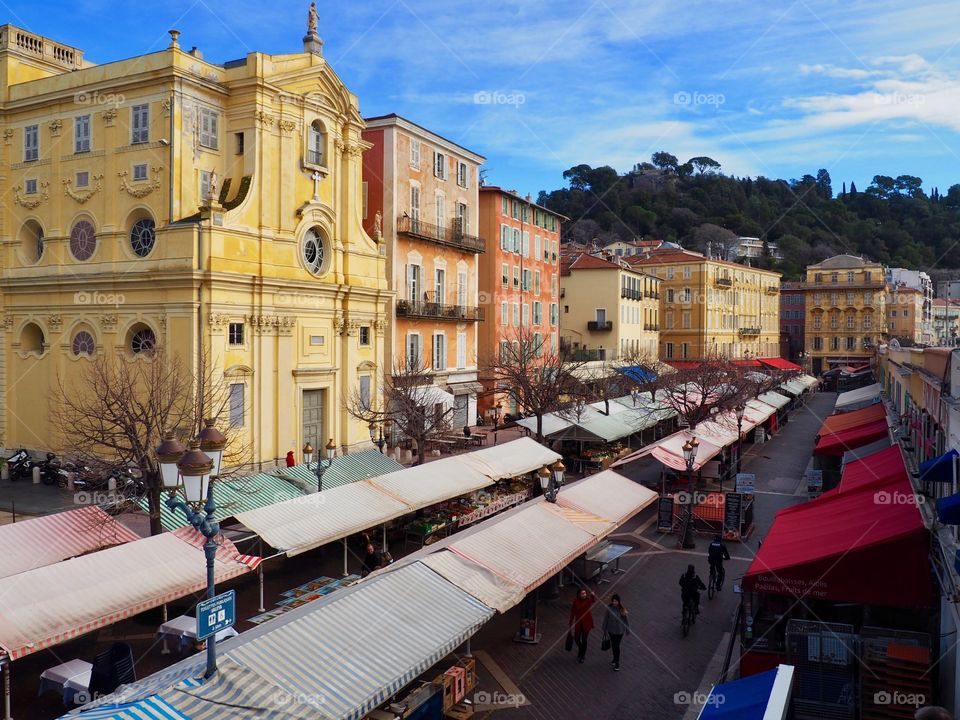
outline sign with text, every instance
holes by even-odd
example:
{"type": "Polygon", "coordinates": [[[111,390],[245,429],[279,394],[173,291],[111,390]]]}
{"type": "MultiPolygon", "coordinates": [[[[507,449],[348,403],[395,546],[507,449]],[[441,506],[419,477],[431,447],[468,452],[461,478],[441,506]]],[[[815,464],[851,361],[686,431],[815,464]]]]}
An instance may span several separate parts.
{"type": "Polygon", "coordinates": [[[673,525],[673,515],[674,501],[672,496],[661,496],[659,500],[658,509],[658,531],[663,532],[671,532],[673,525]]]}
{"type": "Polygon", "coordinates": [[[821,494],[823,489],[823,475],[822,470],[807,469],[804,474],[804,478],[806,482],[808,494],[812,496],[821,494]]]}
{"type": "Polygon", "coordinates": [[[754,494],[756,477],[755,474],[747,473],[737,473],[736,478],[736,493],[754,494]]]}
{"type": "Polygon", "coordinates": [[[234,625],[236,620],[235,590],[230,591],[202,601],[197,604],[197,640],[203,640],[217,633],[234,625]]]}
{"type": "Polygon", "coordinates": [[[727,492],[724,496],[725,501],[723,523],[724,537],[729,540],[741,540],[741,530],[743,506],[743,495],[739,492],[727,492]]]}

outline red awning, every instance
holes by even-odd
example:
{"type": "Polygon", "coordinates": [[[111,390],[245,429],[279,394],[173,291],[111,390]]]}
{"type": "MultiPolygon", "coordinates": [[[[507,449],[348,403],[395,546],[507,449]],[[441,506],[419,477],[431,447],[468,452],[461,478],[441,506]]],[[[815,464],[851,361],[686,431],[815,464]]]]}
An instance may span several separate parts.
{"type": "Polygon", "coordinates": [[[921,517],[911,484],[905,479],[885,487],[882,493],[869,489],[822,498],[777,514],[771,527],[743,580],[743,590],[794,597],[901,607],[931,607],[935,596],[928,556],[929,538],[921,517]]]}
{"type": "Polygon", "coordinates": [[[693,361],[669,360],[665,362],[671,366],[678,370],[693,369],[698,367],[704,363],[693,361]]]}
{"type": "Polygon", "coordinates": [[[814,454],[840,456],[848,450],[857,448],[887,436],[889,431],[886,419],[885,419],[834,432],[820,438],[815,447],[814,454]]]}
{"type": "MultiPolygon", "coordinates": [[[[888,485],[901,483],[909,479],[908,473],[899,446],[895,445],[848,463],[844,466],[840,482],[836,487],[822,494],[813,502],[818,503],[825,502],[832,498],[863,490],[871,490],[875,492],[885,489],[888,485]]],[[[792,512],[806,508],[810,503],[791,506],[780,512],[792,512]]]]}
{"type": "Polygon", "coordinates": [[[777,369],[795,371],[802,371],[801,366],[782,358],[760,358],[758,363],[777,369]]]}
{"type": "Polygon", "coordinates": [[[834,414],[826,418],[817,434],[818,439],[837,432],[851,428],[875,422],[886,417],[885,406],[880,402],[865,408],[834,414]]]}
{"type": "Polygon", "coordinates": [[[741,359],[739,360],[734,360],[732,361],[734,365],[746,367],[762,367],[760,360],[750,359],[741,359]]]}

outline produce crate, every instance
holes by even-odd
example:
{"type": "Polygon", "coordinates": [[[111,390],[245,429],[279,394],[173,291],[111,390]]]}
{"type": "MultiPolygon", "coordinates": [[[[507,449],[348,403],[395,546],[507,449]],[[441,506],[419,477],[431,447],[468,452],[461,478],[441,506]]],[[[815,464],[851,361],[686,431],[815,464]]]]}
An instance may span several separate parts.
{"type": "Polygon", "coordinates": [[[476,660],[472,657],[465,657],[458,661],[457,665],[465,669],[465,692],[469,693],[476,687],[477,683],[476,660]]]}
{"type": "Polygon", "coordinates": [[[454,720],[468,720],[473,717],[474,713],[472,706],[463,703],[459,703],[444,712],[445,716],[454,720]]]}
{"type": "Polygon", "coordinates": [[[450,709],[456,702],[454,698],[454,678],[446,674],[443,674],[436,677],[433,682],[437,686],[442,689],[443,705],[444,712],[450,709]]]}
{"type": "Polygon", "coordinates": [[[455,665],[447,670],[444,674],[453,678],[453,695],[455,703],[459,703],[464,697],[466,693],[466,673],[464,668],[458,665],[455,665]]]}

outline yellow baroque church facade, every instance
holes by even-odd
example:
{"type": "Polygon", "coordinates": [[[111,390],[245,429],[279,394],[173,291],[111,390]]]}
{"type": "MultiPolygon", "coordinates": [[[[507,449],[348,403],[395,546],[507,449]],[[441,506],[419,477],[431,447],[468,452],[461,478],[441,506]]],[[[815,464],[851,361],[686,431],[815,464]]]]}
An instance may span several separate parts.
{"type": "Polygon", "coordinates": [[[0,212],[0,313],[0,446],[61,449],[50,420],[59,382],[69,387],[81,381],[83,365],[96,355],[124,354],[133,361],[149,361],[146,350],[157,345],[193,364],[203,354],[229,385],[229,416],[219,421],[252,449],[252,461],[270,461],[309,442],[321,448],[332,437],[340,452],[370,446],[367,428],[347,414],[345,399],[359,388],[377,402],[376,373],[389,355],[383,341],[392,298],[386,283],[384,248],[363,231],[362,154],[366,146],[358,102],[322,57],[322,42],[311,26],[299,52],[280,56],[257,53],[220,65],[204,61],[201,51],[181,49],[176,30],[165,50],[102,65],[89,64],[79,50],[6,24],[0,30],[0,126],[5,201],[0,212]]]}

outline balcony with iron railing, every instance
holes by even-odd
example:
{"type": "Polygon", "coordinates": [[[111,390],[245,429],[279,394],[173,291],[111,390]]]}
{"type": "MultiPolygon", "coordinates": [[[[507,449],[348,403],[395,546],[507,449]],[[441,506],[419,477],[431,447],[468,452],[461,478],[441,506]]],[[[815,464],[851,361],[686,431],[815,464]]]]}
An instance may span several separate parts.
{"type": "Polygon", "coordinates": [[[647,331],[659,331],[660,329],[660,325],[656,323],[652,324],[648,324],[650,323],[644,325],[644,330],[647,331]]]}
{"type": "Polygon", "coordinates": [[[780,287],[772,285],[766,287],[766,293],[770,295],[776,295],[780,293],[780,287]]]}
{"type": "Polygon", "coordinates": [[[730,288],[733,284],[733,280],[728,277],[715,277],[715,284],[720,287],[725,287],[730,288]]]}
{"type": "Polygon", "coordinates": [[[628,288],[622,288],[621,293],[621,298],[626,299],[638,300],[642,299],[642,294],[640,290],[628,288]]]}
{"type": "Polygon", "coordinates": [[[482,321],[484,317],[483,308],[456,304],[452,305],[436,302],[431,297],[433,293],[427,293],[427,298],[423,301],[413,301],[406,299],[397,299],[396,304],[397,317],[424,318],[462,322],[467,321],[471,322],[482,321]]]}
{"type": "Polygon", "coordinates": [[[761,328],[757,327],[742,327],[738,329],[739,334],[743,336],[756,336],[761,334],[761,328]]]}
{"type": "Polygon", "coordinates": [[[595,320],[593,321],[587,321],[587,327],[588,331],[595,332],[607,332],[612,331],[612,321],[599,322],[595,320]]]}
{"type": "Polygon", "coordinates": [[[421,220],[417,220],[407,215],[402,215],[397,220],[397,230],[398,234],[439,244],[473,253],[485,253],[485,240],[477,236],[467,234],[463,231],[461,222],[457,219],[448,227],[444,227],[421,220]]]}

